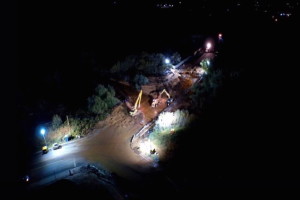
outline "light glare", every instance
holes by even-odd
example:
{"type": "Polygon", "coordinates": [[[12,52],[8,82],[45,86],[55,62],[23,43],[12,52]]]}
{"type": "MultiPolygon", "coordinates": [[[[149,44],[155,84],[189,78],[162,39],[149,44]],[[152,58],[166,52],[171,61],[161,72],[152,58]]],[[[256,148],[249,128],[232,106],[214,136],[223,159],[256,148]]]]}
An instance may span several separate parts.
{"type": "Polygon", "coordinates": [[[169,64],[170,63],[170,59],[166,58],[165,61],[166,64],[169,64]]]}
{"type": "Polygon", "coordinates": [[[209,41],[206,45],[206,49],[209,50],[212,46],[212,45],[209,41]]]}
{"type": "Polygon", "coordinates": [[[46,131],[45,130],[43,127],[40,132],[41,132],[42,135],[44,135],[46,131]]]}

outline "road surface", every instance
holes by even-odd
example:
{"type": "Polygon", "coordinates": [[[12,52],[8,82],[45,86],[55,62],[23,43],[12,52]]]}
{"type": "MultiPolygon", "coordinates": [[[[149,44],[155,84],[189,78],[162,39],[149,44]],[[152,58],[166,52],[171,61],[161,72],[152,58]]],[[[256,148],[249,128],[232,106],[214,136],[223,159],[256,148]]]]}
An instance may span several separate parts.
{"type": "Polygon", "coordinates": [[[64,144],[61,149],[51,150],[47,154],[37,153],[33,162],[32,163],[30,173],[29,173],[31,185],[36,186],[44,186],[69,175],[70,170],[90,163],[98,165],[127,179],[136,180],[141,178],[141,172],[146,172],[152,167],[150,161],[135,154],[130,148],[130,140],[132,136],[137,130],[141,128],[141,125],[136,125],[129,128],[110,127],[103,130],[94,130],[94,133],[86,137],[64,144]]]}

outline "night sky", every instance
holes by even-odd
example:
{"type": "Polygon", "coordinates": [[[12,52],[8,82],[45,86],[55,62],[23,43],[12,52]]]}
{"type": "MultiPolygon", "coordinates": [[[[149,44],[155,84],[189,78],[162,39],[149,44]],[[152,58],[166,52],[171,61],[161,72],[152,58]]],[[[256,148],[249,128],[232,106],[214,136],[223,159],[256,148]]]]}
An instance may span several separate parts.
{"type": "MultiPolygon", "coordinates": [[[[28,2],[19,2],[18,6],[12,5],[12,11],[7,13],[8,25],[11,31],[7,36],[7,52],[11,53],[6,57],[8,65],[3,65],[2,82],[4,89],[1,97],[7,101],[2,106],[7,110],[7,114],[3,114],[8,131],[2,131],[2,135],[8,136],[7,140],[3,138],[4,148],[2,155],[9,151],[4,163],[10,165],[4,170],[12,172],[3,180],[11,182],[26,170],[26,161],[34,150],[33,146],[36,126],[50,121],[60,104],[63,108],[59,112],[65,114],[83,105],[98,81],[99,69],[108,69],[118,60],[123,58],[127,55],[144,51],[157,51],[168,52],[174,50],[188,56],[194,47],[189,43],[183,42],[191,35],[199,34],[206,36],[220,32],[224,33],[226,40],[223,64],[244,72],[238,82],[228,87],[207,118],[207,127],[211,127],[212,136],[207,136],[208,142],[214,138],[220,149],[227,148],[226,153],[236,155],[228,158],[233,164],[240,164],[234,158],[246,156],[251,157],[249,167],[239,172],[246,175],[238,176],[234,173],[233,178],[247,179],[253,175],[254,179],[280,179],[295,180],[300,178],[298,170],[297,160],[299,153],[299,145],[296,139],[298,119],[297,104],[299,53],[299,11],[299,7],[291,9],[285,2],[277,3],[273,1],[258,1],[269,5],[267,13],[255,11],[252,2],[237,9],[232,7],[239,1],[231,1],[227,4],[222,1],[201,1],[197,3],[182,1],[185,5],[171,9],[158,9],[157,4],[164,2],[178,4],[179,1],[132,1],[127,2],[119,0],[116,5],[111,1],[94,3],[82,2],[63,3],[50,1],[28,2]],[[281,12],[292,12],[292,17],[275,23],[272,16],[277,16],[281,12]],[[262,165],[267,174],[257,171],[251,171],[258,165],[262,165]],[[228,6],[231,13],[225,12],[228,6]]],[[[231,171],[230,167],[224,167],[224,171],[231,171]]],[[[220,158],[226,157],[225,152],[220,158]]],[[[232,178],[228,172],[228,179],[232,178]]]]}

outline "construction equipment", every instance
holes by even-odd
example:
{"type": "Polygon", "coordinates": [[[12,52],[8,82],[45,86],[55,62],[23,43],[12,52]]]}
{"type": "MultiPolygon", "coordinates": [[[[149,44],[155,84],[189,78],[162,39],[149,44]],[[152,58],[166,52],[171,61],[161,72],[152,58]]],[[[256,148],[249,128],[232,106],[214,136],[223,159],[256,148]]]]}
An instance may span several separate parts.
{"type": "Polygon", "coordinates": [[[131,116],[135,116],[138,112],[138,109],[140,106],[142,95],[142,90],[140,90],[138,97],[135,103],[133,109],[132,107],[132,111],[129,112],[131,116]]]}
{"type": "Polygon", "coordinates": [[[151,107],[155,107],[159,105],[161,102],[161,97],[163,93],[166,93],[167,97],[168,95],[167,105],[169,105],[173,100],[170,96],[168,92],[164,89],[163,91],[159,93],[158,98],[153,99],[151,106],[151,107]]]}

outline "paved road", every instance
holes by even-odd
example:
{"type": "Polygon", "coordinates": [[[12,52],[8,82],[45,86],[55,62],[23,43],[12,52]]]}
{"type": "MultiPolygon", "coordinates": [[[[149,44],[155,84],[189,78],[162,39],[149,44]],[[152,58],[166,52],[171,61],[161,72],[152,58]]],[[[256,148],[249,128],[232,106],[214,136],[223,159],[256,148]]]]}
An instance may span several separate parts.
{"type": "Polygon", "coordinates": [[[139,156],[132,151],[130,147],[130,139],[135,132],[142,126],[138,124],[128,128],[112,127],[101,130],[95,130],[94,133],[85,138],[79,139],[66,144],[60,149],[56,150],[52,150],[48,153],[44,155],[41,153],[36,154],[33,162],[31,168],[29,175],[31,179],[31,185],[36,186],[40,186],[49,184],[57,180],[65,177],[69,175],[69,170],[90,163],[98,165],[127,179],[136,180],[141,178],[141,173],[149,171],[152,167],[151,162],[139,156]]]}
{"type": "Polygon", "coordinates": [[[71,143],[65,143],[61,149],[54,150],[50,150],[47,154],[42,155],[42,152],[37,152],[34,157],[34,159],[31,165],[31,169],[29,175],[32,186],[40,186],[49,184],[66,176],[69,175],[69,169],[73,169],[80,166],[81,166],[87,163],[83,158],[78,155],[82,148],[83,139],[78,139],[80,140],[69,142],[71,143]]]}

